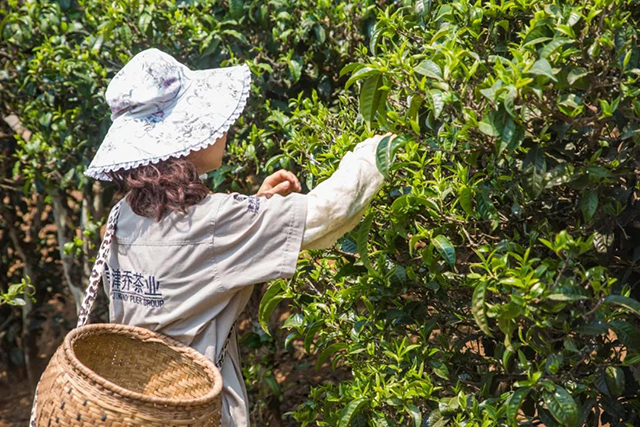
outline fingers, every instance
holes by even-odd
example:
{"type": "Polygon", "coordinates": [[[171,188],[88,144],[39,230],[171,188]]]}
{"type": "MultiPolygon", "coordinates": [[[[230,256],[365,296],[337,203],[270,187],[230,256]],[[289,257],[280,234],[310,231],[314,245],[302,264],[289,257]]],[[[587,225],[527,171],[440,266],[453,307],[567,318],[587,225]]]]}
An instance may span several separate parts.
{"type": "Polygon", "coordinates": [[[293,187],[290,181],[284,181],[272,188],[271,192],[275,194],[279,194],[284,196],[292,192],[293,191],[293,187]]]}
{"type": "Polygon", "coordinates": [[[302,188],[298,179],[293,173],[283,169],[282,169],[269,176],[265,179],[257,194],[259,196],[264,196],[269,198],[274,194],[279,194],[285,196],[293,192],[301,192],[302,188]]]}
{"type": "Polygon", "coordinates": [[[292,191],[300,192],[302,189],[301,185],[297,177],[291,172],[284,170],[282,171],[286,173],[288,181],[291,183],[292,187],[292,191]]]}
{"type": "Polygon", "coordinates": [[[293,173],[283,169],[281,169],[268,177],[265,181],[266,182],[268,181],[271,186],[275,186],[284,181],[288,181],[291,185],[293,191],[299,192],[302,190],[301,185],[297,177],[293,173]]]}

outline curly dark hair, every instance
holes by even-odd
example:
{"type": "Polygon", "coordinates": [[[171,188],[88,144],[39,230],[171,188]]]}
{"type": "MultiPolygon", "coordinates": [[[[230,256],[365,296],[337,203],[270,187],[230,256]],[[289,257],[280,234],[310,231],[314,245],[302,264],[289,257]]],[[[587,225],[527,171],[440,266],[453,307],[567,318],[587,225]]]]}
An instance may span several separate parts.
{"type": "Polygon", "coordinates": [[[129,170],[121,170],[106,172],[117,186],[118,195],[122,195],[128,192],[127,201],[135,214],[160,221],[165,214],[175,210],[185,213],[187,208],[200,202],[209,194],[209,189],[199,178],[196,168],[192,162],[184,158],[173,158],[166,160],[129,170]]]}

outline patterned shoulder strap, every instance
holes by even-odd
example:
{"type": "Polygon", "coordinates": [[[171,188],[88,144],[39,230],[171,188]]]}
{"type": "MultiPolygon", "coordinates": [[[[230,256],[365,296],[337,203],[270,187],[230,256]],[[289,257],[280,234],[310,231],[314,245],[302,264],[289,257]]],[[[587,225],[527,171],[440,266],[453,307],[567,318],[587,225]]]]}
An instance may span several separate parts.
{"type": "Polygon", "coordinates": [[[237,322],[238,318],[236,318],[232,325],[224,344],[221,350],[218,358],[216,362],[215,363],[216,367],[220,370],[223,363],[225,359],[227,353],[227,349],[230,339],[231,336],[234,330],[234,328],[237,322]]]}
{"type": "MultiPolygon", "coordinates": [[[[101,279],[101,275],[104,270],[109,254],[110,248],[121,206],[124,201],[124,197],[115,205],[111,212],[107,221],[107,228],[95,262],[92,270],[88,287],[84,298],[81,307],[78,317],[77,327],[87,324],[88,316],[93,307],[101,279]]],[[[31,427],[36,427],[35,421],[37,410],[38,383],[35,391],[29,425],[31,427]]]]}
{"type": "Polygon", "coordinates": [[[101,245],[92,270],[88,286],[78,316],[77,327],[83,326],[87,323],[89,315],[93,307],[101,281],[101,276],[105,268],[110,251],[110,247],[114,234],[121,207],[125,199],[123,198],[112,209],[107,222],[107,226],[104,238],[101,245]]]}

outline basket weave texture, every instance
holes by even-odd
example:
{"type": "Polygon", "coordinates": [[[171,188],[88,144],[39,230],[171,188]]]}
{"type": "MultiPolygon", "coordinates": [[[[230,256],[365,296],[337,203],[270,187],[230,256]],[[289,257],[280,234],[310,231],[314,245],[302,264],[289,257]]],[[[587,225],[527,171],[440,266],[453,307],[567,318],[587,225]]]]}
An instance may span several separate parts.
{"type": "Polygon", "coordinates": [[[220,426],[222,378],[214,364],[199,352],[171,338],[142,328],[116,324],[94,324],[81,327],[71,331],[53,356],[39,383],[36,422],[37,427],[58,426],[181,426],[220,426]]]}

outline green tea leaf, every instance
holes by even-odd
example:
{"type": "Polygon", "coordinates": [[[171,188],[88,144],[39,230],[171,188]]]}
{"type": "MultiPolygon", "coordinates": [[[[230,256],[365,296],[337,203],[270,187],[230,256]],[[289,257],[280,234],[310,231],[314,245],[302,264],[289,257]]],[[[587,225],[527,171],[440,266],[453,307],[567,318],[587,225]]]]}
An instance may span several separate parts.
{"type": "Polygon", "coordinates": [[[609,327],[615,332],[617,336],[619,341],[623,343],[626,347],[637,352],[640,352],[640,331],[634,326],[630,323],[625,321],[617,320],[608,323],[609,327]]]}
{"type": "Polygon", "coordinates": [[[472,312],[475,320],[478,325],[483,332],[488,336],[492,336],[492,334],[488,324],[486,313],[486,309],[485,302],[486,298],[487,282],[482,280],[476,287],[473,294],[472,301],[472,312]]]}
{"type": "Polygon", "coordinates": [[[451,267],[454,267],[456,263],[456,258],[455,249],[447,237],[443,235],[437,235],[432,241],[435,247],[443,258],[444,258],[451,267]]]}
{"type": "Polygon", "coordinates": [[[640,363],[640,354],[636,353],[627,353],[627,354],[624,359],[624,362],[623,362],[625,366],[632,366],[636,365],[640,363]]]}
{"type": "Polygon", "coordinates": [[[288,62],[289,68],[289,70],[291,74],[293,83],[295,83],[299,81],[300,80],[302,71],[303,65],[301,61],[297,59],[292,59],[288,62]]]}
{"type": "Polygon", "coordinates": [[[579,416],[577,404],[571,395],[563,388],[557,385],[554,393],[544,392],[543,397],[548,409],[556,420],[562,425],[568,427],[577,427],[578,419],[579,416]]]}
{"type": "Polygon", "coordinates": [[[16,297],[9,300],[8,304],[10,305],[17,306],[25,306],[26,304],[26,300],[20,297],[16,297]]]}
{"type": "Polygon", "coordinates": [[[583,77],[589,74],[589,71],[583,68],[575,68],[570,71],[568,75],[567,80],[570,85],[572,85],[577,81],[583,77]]]}
{"type": "Polygon", "coordinates": [[[561,285],[554,288],[547,298],[554,301],[574,301],[585,300],[589,298],[584,289],[578,286],[568,285],[561,285]]]}
{"type": "Polygon", "coordinates": [[[440,67],[436,63],[432,61],[427,59],[428,60],[424,60],[414,68],[415,72],[422,75],[439,80],[442,80],[442,72],[440,67]]]}
{"type": "Polygon", "coordinates": [[[445,97],[443,92],[437,89],[429,90],[429,93],[433,110],[434,118],[438,119],[444,108],[445,104],[445,97]]]}
{"type": "Polygon", "coordinates": [[[376,151],[376,165],[381,174],[387,179],[389,179],[389,169],[394,161],[396,151],[405,144],[409,139],[402,135],[392,139],[392,136],[386,136],[379,141],[376,151]]]}
{"type": "Polygon", "coordinates": [[[229,0],[229,4],[230,14],[233,19],[238,20],[244,15],[243,5],[244,6],[243,0],[229,0]]]}
{"type": "Polygon", "coordinates": [[[418,15],[423,18],[428,14],[431,9],[432,0],[416,0],[415,5],[415,10],[418,15]]]}
{"type": "Polygon", "coordinates": [[[503,104],[505,109],[511,117],[517,117],[515,106],[515,101],[517,94],[517,92],[514,86],[510,85],[506,87],[509,89],[504,99],[503,104]]]}
{"type": "Polygon", "coordinates": [[[307,353],[310,353],[312,343],[316,333],[324,326],[324,321],[318,320],[310,326],[307,330],[305,334],[304,343],[304,348],[307,353]]]}
{"type": "Polygon", "coordinates": [[[625,376],[623,371],[621,368],[613,366],[606,367],[604,372],[606,384],[608,389],[610,393],[613,397],[618,397],[623,393],[625,386],[625,376]]]}
{"type": "Polygon", "coordinates": [[[460,197],[459,195],[460,204],[465,212],[470,216],[476,216],[472,206],[472,201],[473,197],[472,190],[465,185],[460,186],[460,197]]]}
{"type": "Polygon", "coordinates": [[[258,316],[261,327],[266,333],[270,335],[268,328],[268,321],[271,314],[280,301],[286,298],[282,293],[283,291],[281,279],[273,282],[264,295],[260,302],[258,316]]]}
{"type": "Polygon", "coordinates": [[[607,333],[608,329],[607,325],[603,322],[599,320],[594,320],[586,324],[580,326],[576,328],[576,332],[582,334],[592,336],[596,336],[601,335],[607,333]]]}
{"type": "Polygon", "coordinates": [[[545,76],[551,79],[552,81],[557,82],[557,78],[554,76],[553,71],[549,62],[545,59],[540,59],[534,63],[532,67],[528,71],[528,73],[532,74],[545,76]]]}
{"type": "Polygon", "coordinates": [[[494,115],[493,113],[488,116],[484,117],[478,124],[478,129],[483,133],[488,136],[500,136],[500,131],[496,125],[494,119],[494,115]]]}
{"type": "Polygon", "coordinates": [[[326,41],[326,33],[325,29],[322,25],[318,24],[314,25],[314,32],[319,43],[322,44],[326,41]]]}
{"type": "Polygon", "coordinates": [[[598,195],[596,191],[592,190],[587,190],[583,195],[581,199],[580,205],[582,213],[585,219],[588,223],[592,218],[597,209],[598,203],[598,195]]]}
{"type": "Polygon", "coordinates": [[[146,33],[150,23],[151,23],[152,19],[151,15],[145,12],[141,14],[138,20],[138,27],[141,33],[144,34],[146,33]]]}
{"type": "Polygon", "coordinates": [[[330,356],[340,350],[348,347],[346,343],[341,342],[339,343],[335,343],[330,345],[322,351],[317,360],[316,365],[316,370],[318,370],[326,360],[330,356]]]}
{"type": "MultiPolygon", "coordinates": [[[[221,33],[232,37],[246,44],[249,44],[249,42],[244,34],[236,30],[232,29],[226,29],[221,32],[221,33]]],[[[288,62],[290,63],[288,64],[291,72],[292,62],[298,62],[293,60],[288,62]]],[[[301,69],[302,65],[298,64],[300,69],[301,69]]]]}
{"type": "Polygon", "coordinates": [[[499,150],[499,155],[507,145],[512,141],[515,131],[515,121],[509,116],[504,117],[504,123],[500,134],[501,138],[504,143],[504,148],[501,150],[499,150]]]}
{"type": "Polygon", "coordinates": [[[633,313],[640,316],[640,302],[632,298],[626,297],[619,295],[609,295],[604,299],[604,303],[609,304],[614,304],[620,306],[633,313]]]}
{"type": "Polygon", "coordinates": [[[360,254],[360,259],[365,266],[370,270],[371,266],[369,259],[368,252],[368,239],[373,220],[374,214],[370,212],[362,222],[356,234],[356,240],[359,256],[360,254]]]}
{"type": "Polygon", "coordinates": [[[339,77],[341,77],[346,74],[351,72],[354,70],[364,68],[362,64],[355,62],[357,63],[351,63],[346,65],[341,69],[339,73],[339,77]]]}
{"type": "Polygon", "coordinates": [[[481,95],[482,94],[488,99],[493,102],[495,102],[497,93],[502,87],[503,83],[501,80],[497,80],[490,88],[487,88],[480,90],[481,95]]]}
{"type": "Polygon", "coordinates": [[[345,238],[341,241],[340,246],[340,250],[343,252],[351,254],[356,254],[357,252],[357,245],[355,241],[353,239],[349,238],[345,238]]]}
{"type": "Polygon", "coordinates": [[[523,163],[523,172],[524,180],[523,185],[528,194],[532,197],[538,197],[542,192],[545,186],[546,161],[545,160],[543,150],[539,145],[535,145],[528,152],[523,163]]]}
{"type": "Polygon", "coordinates": [[[363,398],[359,398],[352,401],[341,411],[340,416],[338,427],[346,427],[350,426],[352,419],[362,408],[366,403],[368,399],[363,398]]]}
{"type": "Polygon", "coordinates": [[[436,360],[432,360],[428,362],[431,366],[433,370],[434,374],[443,379],[448,380],[450,375],[447,365],[444,363],[436,360]]]}
{"type": "Polygon", "coordinates": [[[385,27],[383,26],[379,26],[377,22],[374,26],[373,30],[371,32],[370,40],[369,44],[369,48],[372,54],[375,56],[376,54],[378,43],[378,39],[385,29],[385,27]]]}
{"type": "Polygon", "coordinates": [[[302,326],[304,322],[304,318],[300,313],[296,313],[287,317],[287,319],[286,319],[281,327],[281,329],[289,329],[298,328],[302,327],[302,326]]]}
{"type": "Polygon", "coordinates": [[[371,76],[363,83],[360,94],[359,103],[360,111],[365,121],[369,122],[373,121],[378,108],[381,97],[381,92],[379,89],[382,83],[382,74],[375,74],[371,76]]]}
{"type": "Polygon", "coordinates": [[[571,43],[572,41],[570,38],[560,37],[553,40],[549,43],[541,50],[540,55],[541,58],[547,58],[562,46],[568,43],[571,43]]]}
{"type": "Polygon", "coordinates": [[[511,396],[507,402],[507,419],[510,424],[516,424],[518,412],[522,403],[528,394],[531,390],[531,387],[523,387],[516,390],[511,396]]]}
{"type": "Polygon", "coordinates": [[[348,80],[345,85],[345,89],[347,89],[355,82],[368,77],[375,74],[379,74],[381,72],[374,68],[366,67],[362,67],[355,72],[348,80]]]}
{"type": "Polygon", "coordinates": [[[560,353],[552,354],[548,356],[545,365],[546,370],[553,375],[557,374],[557,373],[562,366],[564,360],[561,352],[560,353]]]}
{"type": "Polygon", "coordinates": [[[410,403],[407,407],[409,411],[409,413],[412,418],[414,423],[414,427],[421,427],[422,423],[422,413],[420,409],[414,405],[410,403]]]}

